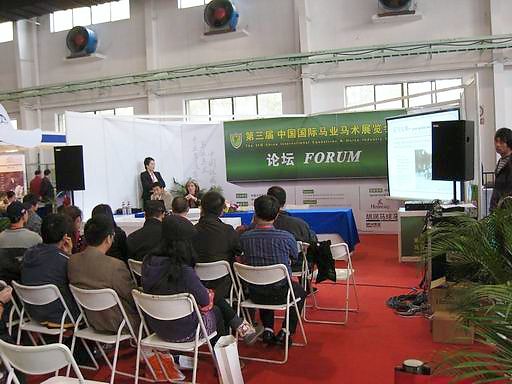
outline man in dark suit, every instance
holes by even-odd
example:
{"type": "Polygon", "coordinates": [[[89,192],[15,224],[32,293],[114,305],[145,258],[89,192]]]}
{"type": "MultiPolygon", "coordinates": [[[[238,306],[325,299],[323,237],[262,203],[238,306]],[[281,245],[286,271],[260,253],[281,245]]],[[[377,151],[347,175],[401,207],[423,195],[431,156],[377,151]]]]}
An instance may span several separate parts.
{"type": "MultiPolygon", "coordinates": [[[[138,329],[140,319],[131,293],[132,289],[136,288],[127,266],[123,261],[106,255],[113,242],[115,233],[111,218],[100,214],[90,219],[85,225],[84,232],[88,247],[82,252],[72,255],[68,262],[68,273],[69,283],[83,289],[96,289],[111,288],[116,292],[133,328],[138,329]]],[[[102,332],[116,333],[123,319],[119,308],[112,308],[99,312],[85,311],[90,324],[95,330],[102,332]]]]}
{"type": "MultiPolygon", "coordinates": [[[[240,244],[239,234],[234,230],[232,226],[224,223],[218,218],[222,215],[225,204],[225,200],[223,196],[217,192],[210,191],[203,196],[201,207],[201,216],[199,221],[195,226],[197,230],[197,234],[194,239],[193,243],[198,255],[198,262],[207,263],[223,260],[233,263],[236,256],[242,255],[242,248],[240,244]]],[[[219,280],[203,283],[208,288],[214,289],[216,294],[219,298],[228,297],[231,286],[231,282],[229,278],[224,278],[219,280]]]]}
{"type": "Polygon", "coordinates": [[[142,192],[143,206],[145,206],[146,202],[151,199],[153,184],[157,182],[160,184],[161,188],[167,187],[164,181],[159,172],[155,172],[155,161],[152,157],[148,157],[144,159],[144,165],[146,170],[140,174],[140,178],[142,187],[142,192]]]}
{"type": "Polygon", "coordinates": [[[160,243],[162,232],[162,221],[164,217],[165,208],[162,201],[158,200],[152,200],[147,202],[144,210],[146,219],[143,227],[130,234],[127,238],[128,258],[142,261],[145,255],[160,243]]]}

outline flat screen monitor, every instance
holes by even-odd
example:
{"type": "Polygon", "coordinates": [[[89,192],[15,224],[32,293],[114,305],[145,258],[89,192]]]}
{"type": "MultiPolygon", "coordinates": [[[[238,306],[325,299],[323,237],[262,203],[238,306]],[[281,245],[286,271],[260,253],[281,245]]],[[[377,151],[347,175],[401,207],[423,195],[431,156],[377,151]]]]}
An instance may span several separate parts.
{"type": "MultiPolygon", "coordinates": [[[[432,122],[437,121],[458,120],[460,113],[459,108],[439,111],[387,118],[387,158],[389,194],[391,198],[406,200],[451,200],[453,196],[453,182],[432,180],[432,122]]],[[[457,198],[460,198],[460,187],[457,186],[457,198]]]]}

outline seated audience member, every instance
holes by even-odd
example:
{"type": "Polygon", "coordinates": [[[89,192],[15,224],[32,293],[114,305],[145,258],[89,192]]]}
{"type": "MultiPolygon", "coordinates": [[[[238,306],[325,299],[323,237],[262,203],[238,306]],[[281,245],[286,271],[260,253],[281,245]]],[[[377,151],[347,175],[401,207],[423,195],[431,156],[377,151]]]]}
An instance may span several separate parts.
{"type": "Polygon", "coordinates": [[[172,209],[172,213],[175,215],[180,216],[186,218],[189,211],[189,207],[188,202],[184,197],[175,197],[172,201],[171,207],[172,209]]]}
{"type": "Polygon", "coordinates": [[[37,213],[37,209],[38,199],[36,195],[32,194],[28,194],[23,198],[23,202],[27,207],[29,216],[27,223],[25,227],[30,230],[41,235],[41,227],[42,221],[41,217],[37,213]]]}
{"type": "Polygon", "coordinates": [[[7,191],[6,194],[6,204],[7,206],[16,201],[16,196],[14,191],[7,191]]]}
{"type": "Polygon", "coordinates": [[[162,222],[168,226],[172,226],[175,232],[173,235],[177,240],[180,240],[190,256],[190,266],[194,267],[197,260],[197,253],[193,245],[194,238],[197,234],[197,231],[194,225],[188,219],[178,215],[168,215],[162,222]]]}
{"type": "Polygon", "coordinates": [[[291,233],[297,241],[300,241],[310,243],[316,243],[317,239],[316,235],[305,221],[300,218],[291,216],[291,215],[283,209],[286,203],[286,192],[282,187],[276,186],[272,186],[267,190],[267,195],[275,197],[278,201],[280,206],[280,211],[274,223],[275,228],[287,231],[291,233]]]}
{"type": "MultiPolygon", "coordinates": [[[[198,255],[198,262],[206,263],[225,260],[232,264],[237,256],[242,255],[242,249],[240,244],[239,235],[232,226],[222,222],[219,217],[222,215],[225,204],[225,199],[219,192],[208,192],[203,196],[201,208],[201,216],[198,223],[195,226],[197,233],[194,239],[194,246],[198,255]]],[[[221,299],[228,297],[231,285],[231,279],[228,277],[219,280],[203,283],[209,288],[214,289],[217,297],[221,299]]]]}
{"type": "Polygon", "coordinates": [[[127,237],[125,231],[116,224],[112,211],[110,206],[105,204],[100,204],[93,208],[92,213],[92,217],[101,214],[111,218],[112,224],[114,227],[115,236],[112,245],[106,254],[110,256],[127,262],[128,257],[127,246],[127,237]]]}
{"type": "Polygon", "coordinates": [[[10,203],[7,200],[7,193],[3,191],[1,192],[0,193],[0,215],[3,217],[5,217],[7,207],[10,203]]]}
{"type": "Polygon", "coordinates": [[[62,210],[58,212],[66,215],[70,217],[74,224],[74,228],[75,228],[72,239],[73,243],[73,249],[72,254],[77,253],[83,251],[87,246],[86,242],[81,234],[82,218],[82,212],[78,207],[70,205],[71,206],[63,206],[62,210]]]}
{"type": "MultiPolygon", "coordinates": [[[[291,262],[298,260],[298,251],[296,241],[289,232],[277,229],[273,225],[274,221],[278,215],[280,204],[274,197],[265,195],[257,198],[254,203],[255,214],[254,218],[255,228],[242,234],[240,239],[244,254],[242,259],[245,264],[253,266],[263,266],[279,264],[287,265],[289,275],[291,276],[291,262]]],[[[275,284],[264,286],[249,285],[249,296],[256,304],[282,304],[286,302],[288,287],[287,281],[284,280],[275,284]]],[[[270,310],[260,310],[260,316],[264,327],[263,338],[264,343],[269,343],[285,344],[285,332],[283,328],[274,337],[274,312],[270,310]]],[[[292,280],[293,290],[296,298],[302,298],[298,303],[299,312],[301,313],[306,293],[302,286],[292,280]]],[[[298,321],[296,311],[291,308],[290,312],[289,329],[290,335],[294,334],[298,321]]],[[[285,327],[286,323],[284,319],[281,327],[285,327]]],[[[291,346],[291,335],[289,342],[291,346]]]]}
{"type": "Polygon", "coordinates": [[[201,205],[200,194],[200,189],[198,183],[193,180],[189,180],[185,185],[186,192],[184,197],[187,199],[190,208],[197,208],[201,205]]]}
{"type": "MultiPolygon", "coordinates": [[[[74,228],[72,221],[68,216],[57,214],[48,214],[42,222],[41,231],[43,242],[27,250],[24,256],[21,273],[21,283],[25,285],[36,285],[53,284],[57,286],[67,306],[76,321],[79,314],[78,308],[69,289],[68,270],[68,262],[72,249],[72,239],[74,228]]],[[[49,326],[59,326],[64,309],[60,302],[56,301],[44,306],[29,306],[28,311],[33,318],[43,323],[49,323],[49,326]]]]}
{"type": "MultiPolygon", "coordinates": [[[[70,284],[85,289],[96,289],[111,288],[117,293],[132,326],[136,329],[140,321],[131,293],[135,286],[127,266],[120,260],[106,255],[113,242],[115,234],[111,218],[104,215],[97,215],[86,222],[84,234],[88,246],[83,252],[72,255],[68,262],[68,276],[70,284]]],[[[98,331],[116,333],[123,318],[119,308],[111,308],[101,312],[85,312],[91,326],[98,331]]]]}
{"type": "Polygon", "coordinates": [[[148,201],[145,206],[145,222],[142,228],[139,229],[130,234],[127,238],[127,246],[128,258],[140,261],[154,248],[159,245],[161,239],[162,227],[162,221],[164,217],[165,209],[161,201],[148,201]]]}
{"type": "Polygon", "coordinates": [[[171,193],[165,190],[159,182],[155,182],[154,184],[153,182],[152,189],[151,200],[158,200],[163,201],[166,211],[171,211],[172,205],[172,198],[173,200],[171,193]]]}
{"type": "Polygon", "coordinates": [[[17,201],[12,203],[7,207],[6,214],[9,219],[10,223],[9,227],[0,233],[0,278],[8,283],[14,280],[19,280],[21,266],[20,262],[26,250],[27,249],[42,242],[41,238],[38,234],[23,228],[28,220],[28,213],[24,205],[17,201]]]}
{"type": "MultiPolygon", "coordinates": [[[[218,336],[229,334],[229,329],[238,330],[247,343],[253,343],[259,334],[251,325],[237,315],[225,300],[219,301],[219,306],[214,305],[214,293],[204,287],[193,269],[193,255],[189,246],[182,238],[180,223],[174,216],[169,216],[164,220],[162,228],[162,240],[158,248],[144,259],[142,270],[142,283],[144,292],[159,295],[170,295],[182,293],[188,293],[192,294],[201,310],[203,319],[208,333],[217,331],[218,336]]],[[[155,331],[158,336],[167,341],[176,342],[194,341],[198,320],[195,313],[186,318],[170,321],[163,321],[148,317],[148,325],[155,331]]]]}

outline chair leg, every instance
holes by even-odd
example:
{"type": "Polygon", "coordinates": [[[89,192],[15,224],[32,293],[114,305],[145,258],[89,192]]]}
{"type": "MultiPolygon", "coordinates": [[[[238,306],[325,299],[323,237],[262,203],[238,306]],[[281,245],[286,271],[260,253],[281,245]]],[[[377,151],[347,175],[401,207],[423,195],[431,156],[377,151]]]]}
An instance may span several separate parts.
{"type": "Polygon", "coordinates": [[[192,384],[195,384],[196,382],[197,371],[198,359],[198,351],[197,338],[196,340],[194,352],[194,361],[192,379],[192,384]]]}
{"type": "MultiPolygon", "coordinates": [[[[348,316],[349,312],[354,311],[358,311],[349,308],[349,302],[350,276],[345,280],[346,286],[345,284],[346,292],[345,297],[344,302],[345,300],[345,306],[341,307],[325,307],[317,305],[316,301],[316,297],[314,293],[312,295],[315,301],[314,309],[320,310],[331,311],[340,311],[345,312],[344,320],[342,321],[317,320],[309,319],[304,315],[304,321],[311,323],[327,324],[340,325],[345,325],[348,321],[348,316]]],[[[334,283],[334,285],[341,285],[338,283],[334,283]]]]}
{"type": "MultiPolygon", "coordinates": [[[[297,304],[298,303],[294,303],[294,308],[297,314],[299,325],[301,329],[304,344],[295,343],[299,346],[303,346],[307,345],[307,339],[305,331],[301,317],[299,311],[297,304]]],[[[304,314],[305,312],[305,304],[304,306],[304,314]]]]}
{"type": "MultiPolygon", "coordinates": [[[[18,327],[17,338],[16,344],[19,345],[20,345],[21,337],[21,323],[18,327]]],[[[33,340],[34,346],[35,344],[33,340]]]]}
{"type": "Polygon", "coordinates": [[[355,311],[359,311],[360,308],[359,301],[357,293],[357,288],[355,279],[354,272],[352,272],[352,276],[351,277],[354,294],[356,305],[355,311]]]}
{"type": "MultiPolygon", "coordinates": [[[[76,338],[75,334],[73,334],[72,339],[70,351],[72,356],[74,356],[74,352],[76,340],[76,338]]],[[[71,369],[71,365],[68,365],[66,373],[66,376],[69,377],[71,369]]]]}
{"type": "Polygon", "coordinates": [[[84,369],[97,370],[99,369],[99,365],[91,350],[86,341],[87,340],[81,339],[80,340],[85,349],[93,364],[93,367],[87,366],[80,366],[80,368],[84,369]]]}
{"type": "Polygon", "coordinates": [[[116,369],[119,351],[119,344],[120,342],[118,337],[116,340],[116,341],[113,360],[112,367],[112,373],[111,377],[110,384],[114,384],[115,375],[116,373],[116,369]]]}
{"type": "Polygon", "coordinates": [[[134,383],[137,384],[138,384],[139,378],[140,364],[140,360],[141,348],[139,343],[137,343],[136,363],[135,374],[135,379],[134,383]]]}
{"type": "MultiPolygon", "coordinates": [[[[42,345],[46,345],[46,342],[43,337],[40,333],[38,333],[38,337],[39,339],[42,343],[42,345]]],[[[58,341],[61,343],[61,340],[58,341]]]]}

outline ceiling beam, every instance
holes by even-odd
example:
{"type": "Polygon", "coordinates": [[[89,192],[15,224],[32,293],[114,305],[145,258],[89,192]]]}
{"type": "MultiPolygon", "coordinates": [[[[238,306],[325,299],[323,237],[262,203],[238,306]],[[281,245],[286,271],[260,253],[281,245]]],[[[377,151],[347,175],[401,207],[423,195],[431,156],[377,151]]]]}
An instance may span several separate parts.
{"type": "Polygon", "coordinates": [[[0,101],[10,101],[36,97],[114,87],[132,85],[197,77],[282,68],[291,68],[295,69],[309,65],[346,62],[362,60],[382,60],[395,57],[420,56],[430,57],[434,55],[467,52],[477,52],[512,49],[512,34],[502,35],[408,43],[349,48],[268,57],[252,58],[213,63],[175,67],[166,69],[78,81],[5,91],[0,91],[0,101]]]}

